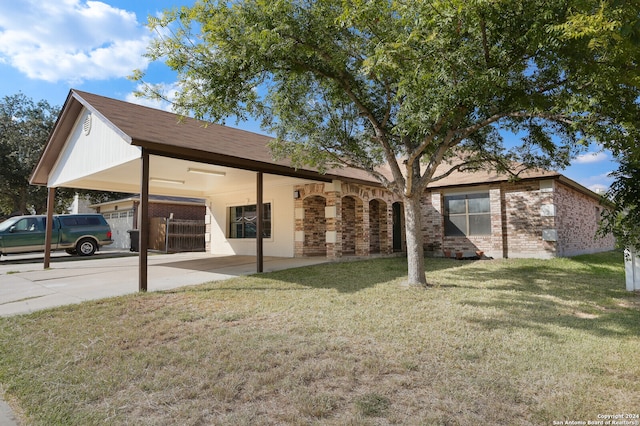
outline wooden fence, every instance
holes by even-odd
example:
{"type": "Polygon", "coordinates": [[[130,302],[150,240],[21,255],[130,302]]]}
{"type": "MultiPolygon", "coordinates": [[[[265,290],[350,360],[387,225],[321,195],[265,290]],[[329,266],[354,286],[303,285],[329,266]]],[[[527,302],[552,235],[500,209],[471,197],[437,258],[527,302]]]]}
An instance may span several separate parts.
{"type": "Polygon", "coordinates": [[[205,251],[205,224],[204,220],[184,220],[161,218],[150,218],[149,248],[155,250],[167,252],[188,252],[205,251]]]}

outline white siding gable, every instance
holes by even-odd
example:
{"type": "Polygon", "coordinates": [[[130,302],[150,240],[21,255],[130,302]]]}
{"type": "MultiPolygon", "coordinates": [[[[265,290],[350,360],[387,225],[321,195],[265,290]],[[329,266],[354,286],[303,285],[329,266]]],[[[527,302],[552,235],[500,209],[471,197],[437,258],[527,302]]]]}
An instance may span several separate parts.
{"type": "Polygon", "coordinates": [[[49,178],[49,186],[53,187],[62,186],[66,183],[128,162],[141,157],[141,149],[131,145],[113,128],[104,122],[102,118],[84,109],[78,118],[61,152],[49,178]],[[90,123],[86,120],[90,117],[90,123]]]}

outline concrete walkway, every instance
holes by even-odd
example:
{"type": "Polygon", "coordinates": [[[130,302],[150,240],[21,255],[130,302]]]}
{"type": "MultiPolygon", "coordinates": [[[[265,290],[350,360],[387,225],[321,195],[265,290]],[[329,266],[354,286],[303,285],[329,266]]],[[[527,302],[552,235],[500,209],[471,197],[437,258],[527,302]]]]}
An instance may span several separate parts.
{"type": "MultiPolygon", "coordinates": [[[[43,309],[86,301],[134,293],[138,291],[138,255],[127,252],[109,252],[105,251],[89,258],[79,258],[66,255],[53,257],[50,270],[43,270],[41,258],[31,259],[4,257],[0,261],[0,316],[5,316],[28,313],[43,309]]],[[[216,256],[205,253],[179,253],[175,254],[150,254],[148,258],[148,291],[166,290],[244,275],[254,274],[256,270],[256,261],[254,256],[216,256]]],[[[325,258],[287,258],[265,257],[263,270],[267,272],[327,262],[325,258]]]]}
{"type": "MultiPolygon", "coordinates": [[[[54,307],[134,293],[138,292],[138,254],[126,252],[104,251],[88,258],[79,258],[60,253],[53,253],[50,270],[43,270],[42,255],[9,256],[0,258],[0,316],[9,316],[29,313],[54,307]]],[[[256,256],[216,256],[205,253],[178,253],[174,254],[150,254],[148,258],[148,292],[166,290],[213,281],[222,280],[242,275],[250,275],[256,272],[256,256]]],[[[300,259],[265,257],[263,268],[265,272],[301,267],[326,262],[326,258],[304,258],[300,259]]],[[[18,422],[8,405],[0,399],[0,426],[16,426],[18,422]]]]}

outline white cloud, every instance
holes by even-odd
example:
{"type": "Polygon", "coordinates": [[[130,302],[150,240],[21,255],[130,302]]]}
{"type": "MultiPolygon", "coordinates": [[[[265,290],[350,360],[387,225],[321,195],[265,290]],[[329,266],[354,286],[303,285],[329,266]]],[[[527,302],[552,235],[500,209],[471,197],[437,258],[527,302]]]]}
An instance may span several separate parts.
{"type": "Polygon", "coordinates": [[[608,155],[604,152],[591,152],[583,154],[578,156],[574,159],[573,164],[587,164],[599,162],[609,160],[608,155]]]}
{"type": "Polygon", "coordinates": [[[607,172],[602,174],[586,177],[578,180],[579,183],[591,190],[595,192],[604,191],[608,190],[614,179],[610,174],[612,172],[607,172]]]}
{"type": "Polygon", "coordinates": [[[85,80],[99,80],[129,76],[135,68],[146,69],[147,61],[143,56],[149,43],[150,33],[138,22],[135,13],[116,8],[99,1],[75,0],[24,0],[16,2],[0,2],[0,62],[11,65],[32,79],[56,82],[80,83],[85,80]]]}
{"type": "MultiPolygon", "coordinates": [[[[171,102],[175,97],[178,88],[177,84],[170,84],[163,83],[154,85],[157,90],[160,90],[169,101],[164,101],[152,99],[149,98],[137,96],[133,93],[126,94],[125,101],[136,104],[170,112],[174,112],[172,103],[171,102]]],[[[137,91],[142,91],[143,86],[138,84],[137,91]]]]}
{"type": "Polygon", "coordinates": [[[599,194],[604,194],[609,188],[610,187],[602,184],[595,184],[590,186],[589,185],[588,189],[599,194]]]}

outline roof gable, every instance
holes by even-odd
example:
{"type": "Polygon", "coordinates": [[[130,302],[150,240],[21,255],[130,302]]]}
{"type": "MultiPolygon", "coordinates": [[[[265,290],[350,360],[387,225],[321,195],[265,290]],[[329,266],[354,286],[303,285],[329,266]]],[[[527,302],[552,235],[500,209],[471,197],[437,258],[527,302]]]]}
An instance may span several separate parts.
{"type": "Polygon", "coordinates": [[[58,153],[57,159],[49,174],[48,182],[50,186],[63,186],[67,182],[73,181],[129,162],[140,158],[140,148],[130,145],[125,137],[112,126],[100,115],[83,108],[77,118],[63,146],[58,153]]]}

